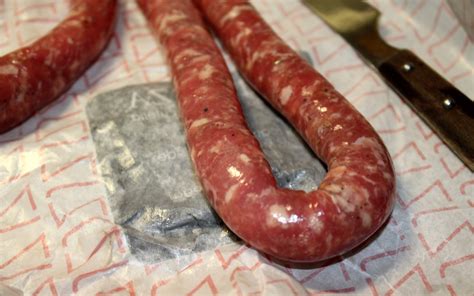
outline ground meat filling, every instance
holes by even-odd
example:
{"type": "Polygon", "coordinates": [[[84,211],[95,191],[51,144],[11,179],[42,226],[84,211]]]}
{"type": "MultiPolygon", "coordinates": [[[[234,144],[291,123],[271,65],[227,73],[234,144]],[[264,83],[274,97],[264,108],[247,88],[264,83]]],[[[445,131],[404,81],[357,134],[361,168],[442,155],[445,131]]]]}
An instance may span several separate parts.
{"type": "Polygon", "coordinates": [[[190,153],[198,176],[210,202],[227,225],[238,235],[255,248],[276,257],[290,261],[318,261],[341,254],[358,245],[377,230],[387,218],[393,206],[395,181],[391,160],[380,138],[360,113],[318,73],[283,42],[271,29],[247,1],[194,0],[195,4],[200,8],[227,49],[242,74],[265,99],[289,120],[305,139],[319,157],[327,163],[329,171],[319,188],[309,193],[278,187],[258,142],[247,127],[229,72],[221,55],[198,12],[190,1],[137,0],[166,51],[171,68],[181,113],[186,129],[190,153]]]}

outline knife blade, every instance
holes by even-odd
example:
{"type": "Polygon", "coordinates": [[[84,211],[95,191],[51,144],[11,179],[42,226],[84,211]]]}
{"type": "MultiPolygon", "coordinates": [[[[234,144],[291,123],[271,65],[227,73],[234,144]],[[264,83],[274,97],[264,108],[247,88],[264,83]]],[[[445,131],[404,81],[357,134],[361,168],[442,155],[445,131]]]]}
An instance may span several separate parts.
{"type": "Polygon", "coordinates": [[[377,27],[380,13],[376,8],[361,0],[302,0],[305,4],[323,20],[334,31],[339,34],[355,49],[365,62],[372,66],[387,83],[403,100],[439,137],[470,170],[474,173],[474,102],[409,50],[396,48],[386,43],[379,34],[377,27]]]}

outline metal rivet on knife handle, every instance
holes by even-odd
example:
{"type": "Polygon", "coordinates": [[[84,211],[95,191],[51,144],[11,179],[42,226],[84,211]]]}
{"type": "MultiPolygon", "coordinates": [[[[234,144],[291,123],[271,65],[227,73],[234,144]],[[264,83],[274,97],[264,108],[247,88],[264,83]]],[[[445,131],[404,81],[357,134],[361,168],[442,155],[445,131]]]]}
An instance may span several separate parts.
{"type": "Polygon", "coordinates": [[[451,98],[447,98],[443,100],[443,105],[445,109],[449,109],[448,110],[453,108],[455,104],[455,100],[451,98]]]}
{"type": "Polygon", "coordinates": [[[410,63],[404,63],[402,67],[405,72],[409,72],[413,70],[414,69],[414,65],[410,63]]]}

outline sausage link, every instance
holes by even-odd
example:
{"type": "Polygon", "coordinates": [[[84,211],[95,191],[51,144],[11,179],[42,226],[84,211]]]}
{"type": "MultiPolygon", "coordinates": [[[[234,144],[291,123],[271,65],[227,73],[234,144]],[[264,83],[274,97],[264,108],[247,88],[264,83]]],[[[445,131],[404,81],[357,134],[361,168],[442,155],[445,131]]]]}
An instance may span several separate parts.
{"type": "Polygon", "coordinates": [[[57,98],[69,88],[95,60],[106,46],[113,32],[116,15],[117,0],[72,0],[69,16],[47,34],[30,45],[0,57],[0,133],[8,131],[26,120],[39,110],[57,98]]]}
{"type": "Polygon", "coordinates": [[[195,1],[204,13],[228,49],[243,75],[268,101],[292,123],[320,158],[328,164],[329,171],[317,190],[309,192],[279,188],[257,140],[250,131],[245,121],[230,74],[220,53],[190,0],[175,1],[159,0],[137,0],[167,53],[181,114],[185,127],[189,149],[196,171],[211,204],[230,229],[256,249],[286,261],[303,262],[320,261],[343,253],[357,246],[377,230],[389,216],[394,202],[395,180],[391,160],[381,140],[366,120],[320,75],[279,39],[247,1],[195,1]]]}

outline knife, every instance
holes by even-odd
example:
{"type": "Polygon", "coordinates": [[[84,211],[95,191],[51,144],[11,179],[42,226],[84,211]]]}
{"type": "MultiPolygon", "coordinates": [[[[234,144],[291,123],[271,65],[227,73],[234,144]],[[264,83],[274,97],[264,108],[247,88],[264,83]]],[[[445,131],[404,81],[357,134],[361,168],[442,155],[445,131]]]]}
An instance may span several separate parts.
{"type": "Polygon", "coordinates": [[[426,123],[472,172],[474,171],[474,102],[432,69],[424,62],[409,50],[395,48],[386,43],[378,33],[377,26],[380,13],[376,8],[361,0],[302,0],[337,33],[341,35],[359,54],[363,60],[377,70],[382,77],[414,111],[426,123]]]}

